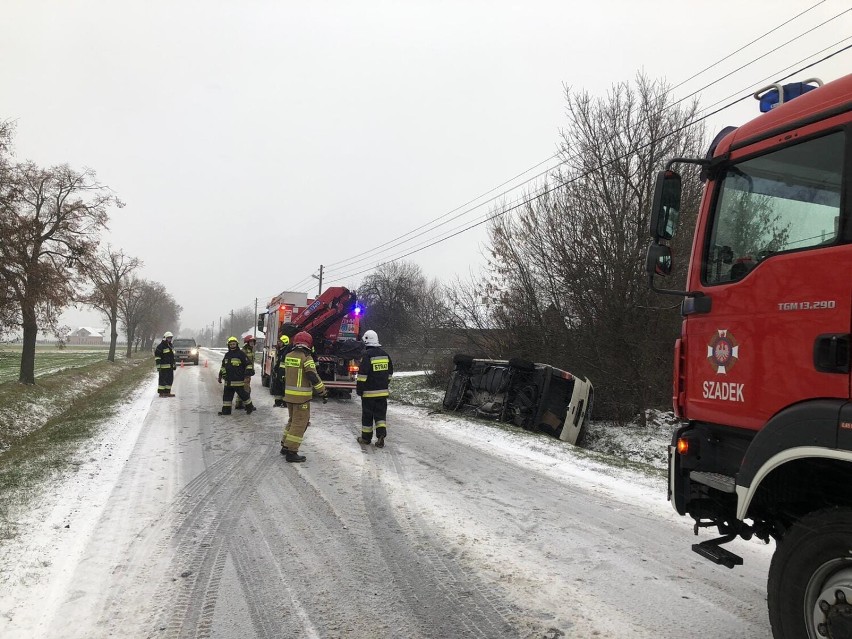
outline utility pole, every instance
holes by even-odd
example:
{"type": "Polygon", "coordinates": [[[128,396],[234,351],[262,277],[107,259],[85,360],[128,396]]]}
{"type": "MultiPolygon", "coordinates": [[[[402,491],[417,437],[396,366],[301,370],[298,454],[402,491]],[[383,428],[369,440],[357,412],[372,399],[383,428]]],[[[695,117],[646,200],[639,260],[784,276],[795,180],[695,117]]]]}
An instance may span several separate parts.
{"type": "Polygon", "coordinates": [[[253,331],[253,335],[256,340],[257,331],[258,303],[258,298],[255,298],[255,304],[254,317],[255,319],[253,331]]]}
{"type": "Polygon", "coordinates": [[[314,279],[318,279],[319,283],[318,288],[318,296],[322,294],[322,290],[323,270],[324,269],[323,265],[320,265],[319,271],[319,275],[313,274],[312,276],[314,279]]]}

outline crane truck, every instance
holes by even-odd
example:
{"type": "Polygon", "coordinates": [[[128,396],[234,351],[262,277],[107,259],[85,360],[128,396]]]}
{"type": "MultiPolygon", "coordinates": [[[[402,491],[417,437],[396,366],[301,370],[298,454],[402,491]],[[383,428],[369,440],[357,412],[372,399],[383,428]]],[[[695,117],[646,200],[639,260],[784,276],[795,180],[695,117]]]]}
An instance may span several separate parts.
{"type": "MultiPolygon", "coordinates": [[[[784,85],[772,85],[756,93],[763,113],[736,129],[730,127],[717,136],[705,158],[673,158],[657,177],[650,221],[651,240],[645,265],[654,291],[681,296],[682,331],[674,346],[672,406],[683,422],[675,431],[668,452],[668,497],[677,513],[693,518],[695,535],[701,527],[715,528],[721,536],[691,546],[699,555],[731,569],[743,559],[723,546],[738,537],[776,543],[768,574],[768,611],[774,639],[852,639],[852,404],[850,400],[850,331],[852,327],[852,74],[824,85],[816,79],[784,85]],[[681,209],[681,177],[671,167],[683,163],[698,165],[704,182],[684,290],[657,288],[654,277],[672,274],[672,243],[681,209]]],[[[687,636],[701,636],[699,628],[684,632],[687,636]]]]}
{"type": "Polygon", "coordinates": [[[356,294],[344,287],[330,287],[314,299],[309,299],[305,293],[285,291],[270,300],[266,310],[258,315],[258,329],[264,333],[261,361],[261,378],[263,386],[270,386],[273,365],[282,334],[291,338],[297,333],[303,331],[310,333],[314,343],[314,355],[318,374],[331,394],[339,396],[350,396],[356,385],[358,361],[363,353],[363,343],[358,341],[361,311],[356,294]]]}

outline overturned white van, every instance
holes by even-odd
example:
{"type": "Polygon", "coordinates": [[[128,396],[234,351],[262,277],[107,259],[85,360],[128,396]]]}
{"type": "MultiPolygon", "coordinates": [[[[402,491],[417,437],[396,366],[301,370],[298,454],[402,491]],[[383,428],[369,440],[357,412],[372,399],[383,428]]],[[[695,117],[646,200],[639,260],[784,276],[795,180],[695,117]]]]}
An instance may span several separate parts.
{"type": "Polygon", "coordinates": [[[443,401],[446,410],[471,412],[480,417],[507,422],[528,430],[544,432],[575,445],[584,427],[590,419],[595,389],[588,380],[546,364],[533,363],[522,359],[501,360],[479,359],[458,353],[453,359],[455,367],[450,377],[443,401]]]}

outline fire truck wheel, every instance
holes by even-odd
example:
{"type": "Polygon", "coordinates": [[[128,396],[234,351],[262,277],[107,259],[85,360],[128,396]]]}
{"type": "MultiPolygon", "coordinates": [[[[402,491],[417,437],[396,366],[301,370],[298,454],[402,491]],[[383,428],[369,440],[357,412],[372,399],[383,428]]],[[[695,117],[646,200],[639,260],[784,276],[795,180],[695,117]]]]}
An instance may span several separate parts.
{"type": "Polygon", "coordinates": [[[774,639],[839,638],[852,637],[852,508],[835,507],[810,513],[792,526],[778,545],[771,561],[768,579],[768,609],[774,639]]]}

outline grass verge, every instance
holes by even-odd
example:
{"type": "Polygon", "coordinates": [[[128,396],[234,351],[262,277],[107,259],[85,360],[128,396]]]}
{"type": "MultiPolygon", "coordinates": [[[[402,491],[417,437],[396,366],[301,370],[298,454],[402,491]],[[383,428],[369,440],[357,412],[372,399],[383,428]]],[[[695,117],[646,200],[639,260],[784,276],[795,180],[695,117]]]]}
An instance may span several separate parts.
{"type": "MultiPolygon", "coordinates": [[[[116,414],[124,400],[151,374],[150,358],[127,360],[114,364],[109,375],[98,377],[93,375],[87,378],[90,383],[85,392],[76,392],[74,398],[62,412],[49,418],[42,426],[11,441],[7,450],[0,455],[0,539],[12,538],[17,533],[13,515],[16,508],[37,496],[47,479],[72,467],[81,444],[96,434],[105,420],[116,414]]],[[[68,386],[68,374],[81,375],[85,367],[74,372],[68,371],[44,378],[38,386],[24,387],[16,383],[0,385],[0,403],[5,393],[22,392],[47,401],[68,386]],[[13,385],[18,388],[5,388],[13,385]]],[[[99,363],[97,367],[103,369],[105,364],[99,363]]]]}

